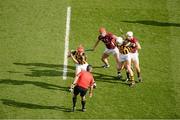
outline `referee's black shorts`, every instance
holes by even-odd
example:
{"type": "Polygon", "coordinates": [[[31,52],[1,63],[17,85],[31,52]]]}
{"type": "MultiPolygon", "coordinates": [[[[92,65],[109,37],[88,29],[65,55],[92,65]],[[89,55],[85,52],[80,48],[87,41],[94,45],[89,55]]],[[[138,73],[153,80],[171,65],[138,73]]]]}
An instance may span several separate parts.
{"type": "Polygon", "coordinates": [[[74,89],[74,95],[78,95],[80,93],[81,98],[82,97],[85,96],[88,90],[88,89],[83,88],[79,86],[75,86],[74,89]]]}

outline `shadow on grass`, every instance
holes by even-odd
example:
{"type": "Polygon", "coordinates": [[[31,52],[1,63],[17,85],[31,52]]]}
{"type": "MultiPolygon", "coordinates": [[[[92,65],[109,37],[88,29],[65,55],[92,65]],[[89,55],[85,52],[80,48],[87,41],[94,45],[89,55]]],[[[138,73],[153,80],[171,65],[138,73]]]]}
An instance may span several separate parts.
{"type": "Polygon", "coordinates": [[[69,112],[72,110],[70,108],[66,108],[63,106],[51,106],[41,105],[29,103],[15,101],[15,100],[4,99],[0,99],[1,102],[5,105],[19,108],[23,108],[34,109],[46,109],[55,110],[59,110],[65,112],[69,112]]]}
{"type": "MultiPolygon", "coordinates": [[[[31,72],[32,73],[28,73],[24,74],[25,76],[34,77],[39,77],[43,76],[54,77],[61,76],[63,75],[63,71],[64,65],[51,64],[41,63],[12,63],[16,65],[27,66],[33,67],[34,68],[29,68],[31,72]],[[39,68],[52,68],[50,69],[40,70],[39,68]]],[[[75,75],[75,73],[73,72],[68,72],[68,76],[70,77],[74,77],[75,75]]],[[[73,66],[67,66],[68,69],[75,70],[75,67],[73,66]]],[[[15,73],[17,72],[9,71],[11,73],[15,73]]]]}
{"type": "MultiPolygon", "coordinates": [[[[32,67],[34,68],[29,68],[31,72],[32,73],[28,73],[24,74],[25,76],[34,77],[49,76],[51,77],[56,76],[60,76],[64,73],[63,72],[56,70],[59,69],[63,69],[64,65],[51,64],[41,63],[14,63],[15,65],[28,66],[32,67]],[[42,68],[40,67],[47,68],[54,68],[52,69],[40,70],[37,68],[42,68]]],[[[96,82],[97,81],[111,83],[120,83],[124,84],[122,80],[120,80],[115,76],[104,74],[96,72],[93,72],[93,74],[96,82]]],[[[74,72],[69,72],[68,70],[68,76],[74,78],[75,74],[74,72]]],[[[75,70],[75,66],[69,66],[66,68],[73,70],[75,70]]],[[[95,66],[92,68],[97,69],[101,69],[99,68],[105,69],[101,67],[103,66],[95,66]]]]}
{"type": "MultiPolygon", "coordinates": [[[[16,65],[28,66],[41,67],[54,68],[58,68],[56,69],[63,68],[64,68],[64,65],[60,64],[54,64],[40,63],[12,63],[16,65]]],[[[73,66],[67,66],[68,69],[70,69],[74,70],[76,68],[73,66]]]]}
{"type": "Polygon", "coordinates": [[[0,79],[0,84],[16,85],[23,85],[28,84],[32,85],[46,89],[59,90],[63,91],[67,91],[68,93],[68,87],[64,87],[60,86],[47,83],[36,81],[32,81],[22,80],[18,80],[4,79],[0,79]]]}
{"type": "Polygon", "coordinates": [[[100,73],[94,72],[93,72],[95,80],[95,81],[102,82],[111,83],[116,84],[114,83],[127,85],[129,84],[126,84],[125,79],[121,79],[121,81],[118,77],[117,79],[117,76],[114,76],[100,73]]]}
{"type": "Polygon", "coordinates": [[[94,69],[105,69],[101,66],[93,66],[94,69]]]}
{"type": "Polygon", "coordinates": [[[138,20],[134,21],[121,21],[124,22],[131,23],[135,23],[147,25],[157,26],[166,27],[172,26],[176,27],[180,27],[180,23],[173,23],[167,22],[163,22],[152,20],[138,20]]]}
{"type": "MultiPolygon", "coordinates": [[[[63,74],[63,72],[62,71],[52,70],[43,70],[31,69],[31,71],[30,69],[31,73],[27,73],[23,74],[26,76],[33,77],[40,77],[44,76],[51,77],[56,77],[64,75],[63,74]]],[[[68,72],[68,76],[70,77],[74,77],[74,73],[72,72],[68,72]]]]}

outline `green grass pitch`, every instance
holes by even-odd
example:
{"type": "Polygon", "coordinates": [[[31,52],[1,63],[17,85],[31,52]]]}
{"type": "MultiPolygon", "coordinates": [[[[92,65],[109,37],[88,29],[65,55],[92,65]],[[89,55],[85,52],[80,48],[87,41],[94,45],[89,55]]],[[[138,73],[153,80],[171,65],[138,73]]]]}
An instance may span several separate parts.
{"type": "Polygon", "coordinates": [[[142,119],[150,118],[155,119],[176,119],[180,118],[180,76],[179,71],[180,65],[179,61],[180,55],[180,7],[180,0],[0,0],[0,119],[8,119],[12,118],[17,119],[42,119],[46,118],[71,119],[84,118],[95,119],[121,119],[125,118],[142,119]],[[75,68],[73,62],[69,59],[68,70],[68,75],[67,80],[62,80],[64,53],[64,42],[66,22],[66,12],[67,6],[71,6],[72,10],[71,21],[70,40],[69,49],[75,49],[79,44],[83,44],[86,49],[91,48],[94,44],[97,38],[99,26],[103,26],[116,35],[120,35],[120,27],[125,31],[132,30],[143,48],[140,52],[140,60],[142,75],[144,82],[136,84],[135,88],[130,88],[122,82],[113,78],[116,76],[115,62],[112,56],[109,58],[111,67],[107,69],[98,68],[103,64],[100,60],[101,55],[104,50],[103,43],[99,44],[95,52],[87,52],[88,58],[88,62],[94,66],[93,74],[97,83],[97,88],[94,92],[94,96],[91,99],[87,97],[87,112],[83,112],[79,111],[81,107],[80,98],[78,98],[77,108],[77,112],[69,112],[72,106],[71,97],[73,96],[66,90],[73,80],[75,68]]]}

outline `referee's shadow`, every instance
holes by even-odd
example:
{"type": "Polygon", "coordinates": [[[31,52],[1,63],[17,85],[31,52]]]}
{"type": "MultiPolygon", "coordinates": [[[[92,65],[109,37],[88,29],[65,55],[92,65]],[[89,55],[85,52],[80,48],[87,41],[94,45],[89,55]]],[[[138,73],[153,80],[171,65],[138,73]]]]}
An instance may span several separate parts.
{"type": "Polygon", "coordinates": [[[0,79],[0,84],[13,85],[17,85],[15,86],[19,85],[17,86],[31,85],[45,89],[54,90],[61,90],[62,91],[69,92],[68,89],[68,87],[56,85],[57,84],[52,84],[45,82],[41,81],[29,80],[21,80],[7,79],[0,79]]]}
{"type": "Polygon", "coordinates": [[[3,102],[1,103],[10,107],[22,108],[31,109],[46,109],[60,111],[67,112],[71,112],[72,110],[71,109],[64,106],[53,106],[49,105],[51,106],[47,105],[42,105],[34,103],[22,102],[14,100],[8,99],[0,99],[1,102],[3,102]]]}

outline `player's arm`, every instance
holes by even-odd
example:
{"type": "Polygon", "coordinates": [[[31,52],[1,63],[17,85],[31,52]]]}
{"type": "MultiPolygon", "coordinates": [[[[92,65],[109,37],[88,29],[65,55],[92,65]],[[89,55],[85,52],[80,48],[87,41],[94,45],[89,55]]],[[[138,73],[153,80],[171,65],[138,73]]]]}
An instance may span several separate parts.
{"type": "Polygon", "coordinates": [[[117,43],[118,37],[116,35],[112,35],[112,36],[115,41],[115,46],[119,47],[118,46],[118,41],[117,43]]]}
{"type": "Polygon", "coordinates": [[[115,38],[116,40],[117,36],[113,34],[112,36],[114,40],[115,38]]]}
{"type": "Polygon", "coordinates": [[[101,41],[98,39],[95,44],[93,48],[92,47],[93,52],[99,43],[101,41]]]}
{"type": "Polygon", "coordinates": [[[92,97],[93,93],[94,83],[94,77],[91,82],[90,90],[89,91],[89,97],[92,97]]]}
{"type": "Polygon", "coordinates": [[[78,62],[72,53],[71,52],[70,56],[75,64],[78,64],[78,62]]]}
{"type": "Polygon", "coordinates": [[[129,40],[124,40],[123,43],[124,46],[129,47],[132,45],[131,42],[127,41],[129,40]]]}
{"type": "Polygon", "coordinates": [[[73,83],[72,83],[70,88],[69,91],[72,92],[74,88],[77,84],[78,78],[79,78],[79,74],[75,76],[73,83]]]}
{"type": "Polygon", "coordinates": [[[79,77],[79,74],[75,76],[73,84],[76,85],[79,77]]]}
{"type": "Polygon", "coordinates": [[[137,49],[141,49],[141,46],[139,42],[136,42],[137,49]]]}
{"type": "Polygon", "coordinates": [[[90,88],[89,93],[89,97],[92,97],[93,93],[93,85],[91,85],[90,88]]]}
{"type": "Polygon", "coordinates": [[[68,57],[71,57],[74,63],[77,64],[78,64],[78,62],[74,56],[76,52],[77,51],[72,50],[68,52],[68,57]]]}
{"type": "Polygon", "coordinates": [[[85,64],[89,63],[87,61],[87,56],[84,52],[83,61],[85,64]]]}
{"type": "Polygon", "coordinates": [[[123,33],[121,36],[125,41],[126,37],[123,33]]]}

